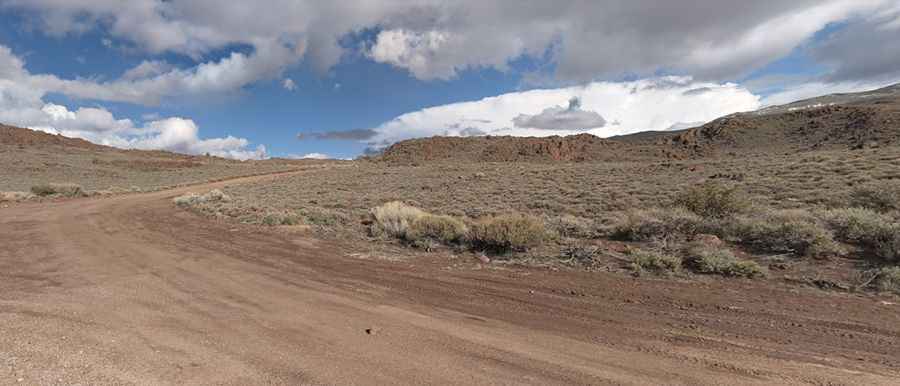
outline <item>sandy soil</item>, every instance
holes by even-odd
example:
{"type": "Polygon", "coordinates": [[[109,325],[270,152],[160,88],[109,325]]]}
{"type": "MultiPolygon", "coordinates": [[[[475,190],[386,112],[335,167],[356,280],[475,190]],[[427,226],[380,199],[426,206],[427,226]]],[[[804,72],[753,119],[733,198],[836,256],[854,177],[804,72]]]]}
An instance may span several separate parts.
{"type": "MultiPolygon", "coordinates": [[[[509,268],[488,268],[439,256],[395,261],[354,254],[344,245],[314,239],[301,233],[276,232],[206,220],[173,207],[172,196],[237,183],[233,181],[161,192],[0,208],[0,384],[652,384],[900,384],[900,306],[895,298],[832,293],[806,288],[741,281],[688,282],[627,277],[613,274],[509,268]]],[[[242,179],[263,184],[271,176],[242,179]]]]}

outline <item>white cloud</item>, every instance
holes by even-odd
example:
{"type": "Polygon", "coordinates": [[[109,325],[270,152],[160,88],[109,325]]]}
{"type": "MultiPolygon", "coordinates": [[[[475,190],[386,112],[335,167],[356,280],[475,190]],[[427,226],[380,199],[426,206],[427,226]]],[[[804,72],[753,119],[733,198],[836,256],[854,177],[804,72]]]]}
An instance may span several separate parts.
{"type": "MultiPolygon", "coordinates": [[[[437,0],[361,1],[270,0],[262,6],[251,2],[208,0],[178,1],[142,0],[121,1],[71,0],[5,0],[4,6],[25,10],[23,15],[37,18],[46,34],[82,33],[98,27],[117,42],[153,54],[171,52],[188,55],[198,61],[211,52],[236,45],[252,46],[259,66],[270,65],[266,70],[249,74],[231,69],[217,79],[232,88],[275,75],[303,59],[322,72],[338,62],[347,48],[338,43],[348,35],[371,29],[378,33],[365,52],[373,60],[402,68],[421,79],[447,79],[468,68],[490,67],[505,71],[510,62],[522,57],[549,58],[559,78],[580,82],[631,74],[646,77],[660,72],[690,74],[700,79],[721,79],[738,77],[786,55],[832,22],[871,23],[871,16],[896,10],[896,0],[708,0],[662,4],[655,0],[614,1],[476,0],[441,1],[437,0]]],[[[118,84],[101,84],[105,88],[136,88],[141,91],[155,90],[154,97],[170,95],[159,90],[164,85],[118,84]]],[[[164,83],[178,92],[178,78],[196,76],[202,82],[200,68],[182,70],[164,83]]],[[[239,64],[241,57],[234,57],[224,63],[204,63],[220,67],[239,64]]],[[[82,94],[95,98],[104,94],[96,90],[82,94]]],[[[112,94],[120,98],[129,91],[121,89],[112,94]]],[[[137,90],[127,100],[139,100],[137,90]]]]}
{"type": "Polygon", "coordinates": [[[291,79],[289,78],[285,78],[282,83],[282,87],[288,91],[292,91],[296,90],[297,86],[295,82],[291,79]]]}
{"type": "Polygon", "coordinates": [[[837,82],[811,81],[790,85],[778,91],[766,96],[762,101],[762,106],[775,106],[824,95],[838,93],[848,93],[872,90],[895,84],[899,79],[892,80],[872,81],[851,81],[837,82]]]}
{"type": "Polygon", "coordinates": [[[62,105],[43,101],[45,90],[32,87],[33,82],[41,82],[41,76],[30,75],[24,68],[22,60],[11,53],[6,47],[0,46],[0,122],[12,125],[26,127],[51,133],[80,138],[96,143],[123,148],[150,149],[160,149],[192,154],[209,154],[240,159],[257,159],[266,157],[266,149],[262,146],[252,149],[246,139],[233,137],[202,139],[198,135],[199,129],[191,119],[178,118],[159,119],[158,115],[147,116],[151,121],[142,126],[137,126],[129,119],[116,118],[110,111],[99,107],[82,107],[74,110],[62,105]]]}
{"type": "Polygon", "coordinates": [[[705,122],[734,112],[754,110],[760,106],[759,98],[736,84],[721,84],[695,81],[688,77],[666,77],[628,82],[594,82],[583,86],[515,92],[473,101],[438,106],[404,114],[373,129],[377,134],[365,142],[377,148],[403,139],[439,135],[462,136],[478,133],[493,135],[536,136],[565,135],[586,132],[605,137],[649,130],[663,130],[687,122],[705,122]],[[557,129],[516,127],[515,120],[522,116],[537,116],[546,112],[548,106],[570,105],[573,98],[577,98],[581,103],[579,110],[596,112],[611,123],[585,131],[563,127],[557,129]]]}
{"type": "Polygon", "coordinates": [[[144,61],[137,66],[126,71],[122,76],[122,80],[131,81],[148,78],[166,73],[174,69],[174,66],[164,61],[155,60],[151,61],[144,61]]]}
{"type": "Polygon", "coordinates": [[[326,154],[313,152],[314,153],[310,153],[302,155],[295,155],[297,154],[288,155],[287,158],[296,159],[310,159],[321,160],[332,159],[332,157],[326,154]]]}

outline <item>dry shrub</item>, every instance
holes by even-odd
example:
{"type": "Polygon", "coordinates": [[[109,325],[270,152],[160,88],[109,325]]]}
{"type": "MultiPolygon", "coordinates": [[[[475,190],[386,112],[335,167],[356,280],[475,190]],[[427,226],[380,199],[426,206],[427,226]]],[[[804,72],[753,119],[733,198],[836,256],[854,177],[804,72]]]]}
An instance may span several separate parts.
{"type": "Polygon", "coordinates": [[[30,189],[32,193],[38,196],[50,196],[57,195],[65,197],[80,197],[85,195],[83,188],[80,185],[67,183],[65,184],[47,183],[49,184],[41,184],[33,186],[30,189]]]}
{"type": "Polygon", "coordinates": [[[643,210],[630,210],[613,226],[612,233],[613,237],[621,239],[635,241],[666,240],[676,238],[682,238],[693,235],[700,231],[704,219],[694,213],[680,207],[672,208],[658,208],[643,210]]]}
{"type": "Polygon", "coordinates": [[[730,238],[761,251],[772,252],[789,252],[812,257],[825,257],[842,254],[844,252],[835,240],[831,232],[825,228],[808,212],[800,210],[783,210],[777,211],[769,210],[756,217],[747,217],[741,216],[722,224],[723,229],[718,229],[718,235],[730,238]]]}
{"type": "Polygon", "coordinates": [[[766,275],[762,267],[754,261],[738,259],[732,252],[726,249],[713,248],[702,244],[692,244],[685,249],[686,255],[685,264],[696,272],[706,274],[716,274],[731,277],[744,277],[753,278],[762,277],[766,275]]]}
{"type": "Polygon", "coordinates": [[[895,266],[893,267],[886,267],[881,269],[875,282],[876,287],[881,291],[888,292],[892,292],[900,295],[900,267],[895,266]]]}
{"type": "Polygon", "coordinates": [[[344,225],[350,223],[350,218],[345,214],[335,210],[318,207],[305,207],[298,210],[298,214],[303,220],[304,224],[314,225],[322,227],[330,227],[340,225],[344,225]]]}
{"type": "Polygon", "coordinates": [[[680,257],[667,255],[651,251],[641,250],[630,250],[628,253],[632,259],[630,267],[635,273],[639,275],[645,272],[650,272],[656,274],[671,274],[680,272],[682,267],[682,261],[680,257]]]}
{"type": "Polygon", "coordinates": [[[564,216],[548,217],[545,221],[549,228],[556,232],[560,237],[575,238],[591,238],[596,236],[595,226],[593,222],[587,219],[571,215],[562,215],[564,216]]]}
{"type": "Polygon", "coordinates": [[[272,226],[287,225],[297,225],[301,224],[300,217],[293,213],[287,212],[269,212],[262,216],[260,220],[259,220],[262,225],[272,226]]]}
{"type": "Polygon", "coordinates": [[[888,260],[895,260],[900,258],[900,225],[892,217],[864,208],[848,208],[823,211],[820,215],[833,231],[838,238],[848,243],[859,245],[872,251],[879,257],[888,260]]]}
{"type": "Polygon", "coordinates": [[[404,204],[403,202],[393,201],[371,209],[370,214],[373,220],[371,230],[374,235],[384,235],[401,239],[406,239],[409,231],[410,225],[418,219],[427,215],[427,213],[418,208],[404,204]]]}
{"type": "Polygon", "coordinates": [[[12,192],[0,192],[0,202],[8,201],[12,201],[14,202],[18,201],[22,201],[30,199],[35,195],[28,192],[20,192],[14,191],[12,192]]]}
{"type": "Polygon", "coordinates": [[[231,201],[232,198],[217,188],[202,195],[190,192],[184,195],[176,197],[172,200],[176,205],[182,207],[192,207],[208,203],[222,203],[231,201]]]}
{"type": "Polygon", "coordinates": [[[446,244],[457,243],[464,238],[468,230],[464,222],[452,216],[427,214],[416,219],[412,222],[406,235],[407,240],[412,242],[424,240],[432,240],[446,244]]]}
{"type": "Polygon", "coordinates": [[[482,219],[472,224],[467,237],[468,241],[477,249],[491,251],[497,253],[503,253],[511,251],[521,251],[540,244],[547,238],[547,232],[542,221],[536,217],[520,214],[506,214],[482,219]]]}
{"type": "Polygon", "coordinates": [[[675,205],[683,207],[703,217],[712,218],[723,218],[744,212],[750,205],[749,201],[734,187],[729,187],[725,185],[714,183],[706,183],[704,184],[692,187],[680,193],[676,196],[674,201],[675,205]]]}
{"type": "Polygon", "coordinates": [[[882,212],[886,212],[894,210],[900,210],[900,181],[892,180],[890,181],[882,181],[865,184],[854,189],[850,194],[850,202],[851,206],[867,208],[882,212]]]}

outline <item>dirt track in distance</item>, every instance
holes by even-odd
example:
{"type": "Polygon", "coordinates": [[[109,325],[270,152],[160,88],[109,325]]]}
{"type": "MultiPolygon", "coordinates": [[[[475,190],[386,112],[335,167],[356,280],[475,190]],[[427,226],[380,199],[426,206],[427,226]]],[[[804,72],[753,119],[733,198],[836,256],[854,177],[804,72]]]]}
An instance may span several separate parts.
{"type": "Polygon", "coordinates": [[[203,219],[174,207],[170,198],[187,191],[278,177],[263,176],[154,193],[14,206],[0,210],[0,384],[699,384],[897,384],[900,380],[900,307],[895,298],[825,292],[796,286],[773,286],[741,280],[689,282],[627,277],[613,274],[509,268],[460,268],[443,257],[396,261],[356,258],[343,246],[298,234],[271,232],[203,219]]]}

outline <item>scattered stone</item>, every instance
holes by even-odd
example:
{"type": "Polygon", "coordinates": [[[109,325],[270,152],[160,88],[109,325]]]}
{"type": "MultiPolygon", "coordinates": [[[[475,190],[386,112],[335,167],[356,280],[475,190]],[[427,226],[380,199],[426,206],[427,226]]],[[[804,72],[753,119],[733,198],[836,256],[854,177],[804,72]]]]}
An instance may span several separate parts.
{"type": "Polygon", "coordinates": [[[366,330],[365,328],[365,333],[369,335],[376,335],[378,331],[377,330],[376,328],[367,328],[366,330]]]}
{"type": "Polygon", "coordinates": [[[490,258],[483,254],[478,254],[477,257],[482,263],[487,264],[491,262],[490,258]]]}

